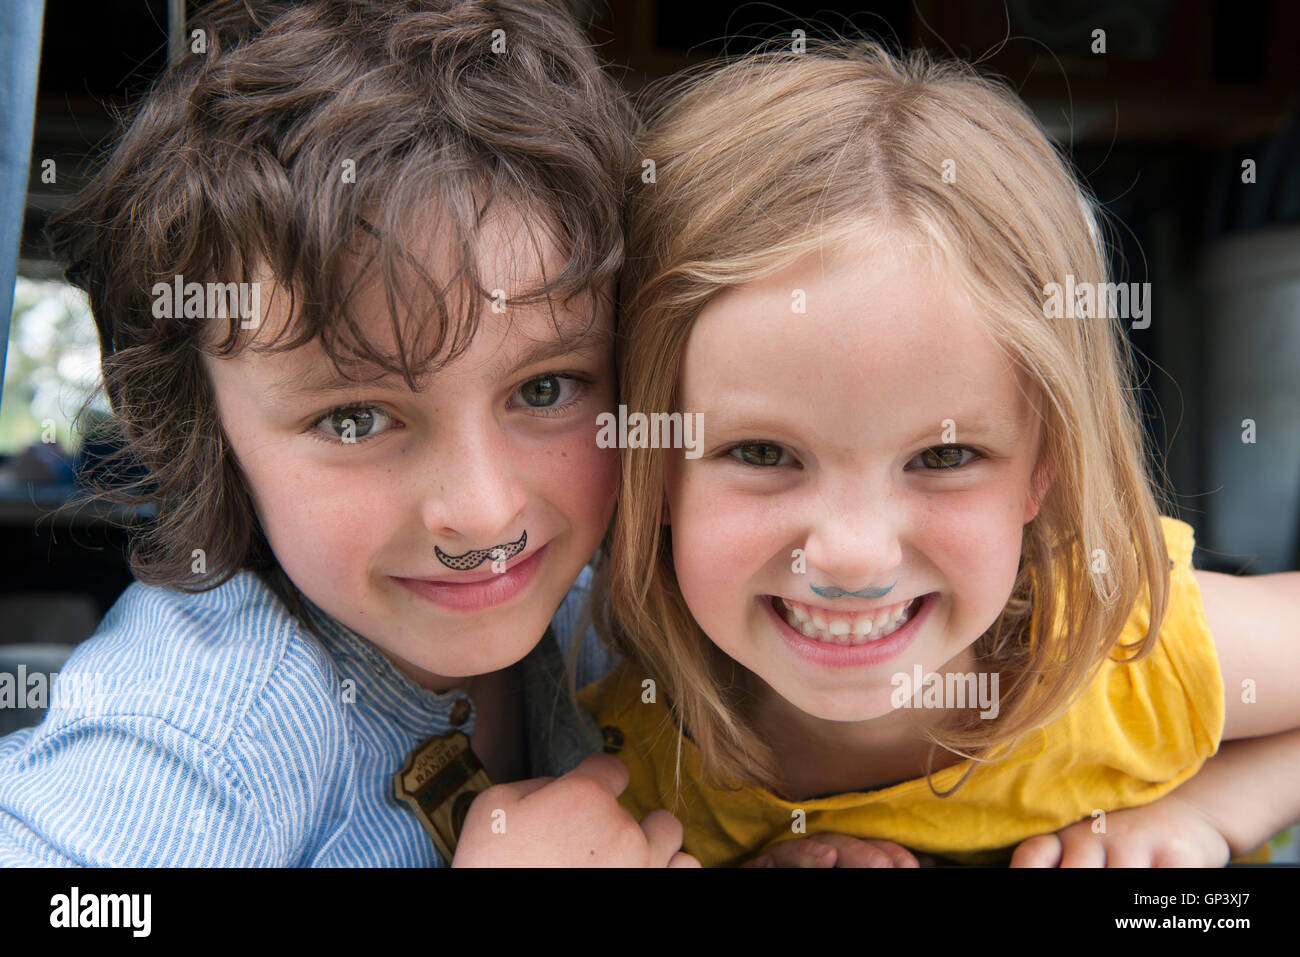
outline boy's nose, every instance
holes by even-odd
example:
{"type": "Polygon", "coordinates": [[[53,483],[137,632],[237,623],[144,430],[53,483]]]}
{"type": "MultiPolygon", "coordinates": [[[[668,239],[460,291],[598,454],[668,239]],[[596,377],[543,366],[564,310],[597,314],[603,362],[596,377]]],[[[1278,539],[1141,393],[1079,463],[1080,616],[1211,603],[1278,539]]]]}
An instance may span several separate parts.
{"type": "Polygon", "coordinates": [[[500,443],[488,437],[475,437],[458,443],[454,454],[440,456],[433,478],[428,484],[422,505],[423,521],[429,531],[443,540],[442,545],[445,549],[480,548],[493,547],[518,537],[521,517],[526,508],[527,496],[507,449],[500,443]]]}

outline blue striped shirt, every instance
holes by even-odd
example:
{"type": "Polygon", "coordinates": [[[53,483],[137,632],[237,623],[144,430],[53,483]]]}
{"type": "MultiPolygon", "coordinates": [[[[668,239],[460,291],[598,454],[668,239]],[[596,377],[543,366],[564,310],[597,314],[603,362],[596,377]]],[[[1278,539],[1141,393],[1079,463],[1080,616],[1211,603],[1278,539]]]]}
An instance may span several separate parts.
{"type": "MultiPolygon", "coordinates": [[[[93,636],[77,648],[53,683],[49,709],[42,724],[0,738],[0,866],[446,866],[410,809],[392,795],[392,778],[410,751],[423,739],[452,730],[450,711],[464,697],[471,709],[459,730],[473,734],[474,704],[458,689],[439,694],[420,687],[393,666],[374,646],[303,597],[315,629],[307,630],[259,575],[246,569],[216,589],[194,595],[133,582],[106,615],[93,636]]],[[[592,720],[574,710],[564,683],[562,656],[571,642],[591,578],[587,568],[555,614],[551,631],[522,662],[533,775],[563,773],[602,747],[592,720]]],[[[613,663],[588,629],[579,658],[578,686],[602,676],[613,663]]]]}

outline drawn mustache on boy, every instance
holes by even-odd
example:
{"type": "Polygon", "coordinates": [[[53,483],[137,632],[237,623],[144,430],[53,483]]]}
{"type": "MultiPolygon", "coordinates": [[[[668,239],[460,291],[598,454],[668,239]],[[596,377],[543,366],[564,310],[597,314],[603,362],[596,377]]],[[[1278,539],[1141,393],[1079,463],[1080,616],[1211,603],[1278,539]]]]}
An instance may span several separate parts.
{"type": "Polygon", "coordinates": [[[869,587],[850,592],[834,586],[821,587],[810,584],[810,588],[820,597],[833,599],[843,597],[850,597],[866,599],[875,599],[883,596],[893,589],[897,583],[897,580],[893,585],[883,588],[873,588],[869,587]]]}
{"type": "Polygon", "coordinates": [[[505,561],[521,553],[526,546],[527,536],[526,529],[517,541],[484,549],[471,550],[457,556],[448,555],[435,545],[435,554],[441,563],[454,570],[469,570],[477,567],[486,560],[505,561]]]}

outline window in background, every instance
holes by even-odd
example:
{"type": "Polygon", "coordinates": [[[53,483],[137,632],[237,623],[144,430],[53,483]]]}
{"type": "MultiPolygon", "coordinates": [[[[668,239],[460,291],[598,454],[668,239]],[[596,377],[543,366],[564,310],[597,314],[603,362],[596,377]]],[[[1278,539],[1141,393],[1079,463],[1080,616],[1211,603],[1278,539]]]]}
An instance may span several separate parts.
{"type": "Polygon", "coordinates": [[[32,482],[67,484],[73,480],[73,461],[84,435],[83,430],[111,412],[102,393],[91,402],[84,422],[76,422],[79,411],[100,382],[98,336],[86,295],[62,280],[17,277],[0,412],[0,454],[8,458],[0,469],[0,482],[10,485],[32,482]]]}

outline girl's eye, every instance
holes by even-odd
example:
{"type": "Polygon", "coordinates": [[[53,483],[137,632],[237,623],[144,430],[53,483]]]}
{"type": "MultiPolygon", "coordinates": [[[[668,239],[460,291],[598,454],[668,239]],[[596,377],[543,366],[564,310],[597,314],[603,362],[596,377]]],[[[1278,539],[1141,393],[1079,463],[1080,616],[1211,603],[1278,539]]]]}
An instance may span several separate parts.
{"type": "Polygon", "coordinates": [[[382,423],[391,423],[392,419],[387,413],[377,407],[359,404],[337,408],[329,412],[321,419],[316,422],[311,433],[313,437],[330,444],[341,445],[357,443],[381,434],[384,430],[378,427],[382,423]],[[319,428],[323,423],[326,428],[323,432],[319,428]]]}
{"type": "Polygon", "coordinates": [[[933,471],[957,469],[980,457],[978,453],[968,447],[952,445],[944,445],[927,449],[921,452],[914,461],[921,460],[931,464],[923,465],[923,469],[933,471]],[[972,458],[963,461],[961,457],[963,453],[969,453],[972,458]]]}
{"type": "Polygon", "coordinates": [[[790,456],[781,446],[763,442],[746,442],[733,447],[728,450],[728,454],[747,465],[762,467],[768,467],[789,464],[790,456]]]}
{"type": "Polygon", "coordinates": [[[530,380],[522,385],[511,397],[509,408],[523,407],[545,415],[559,415],[580,398],[589,383],[574,376],[558,374],[548,374],[530,380]],[[518,405],[514,401],[516,396],[522,401],[518,405]]]}

